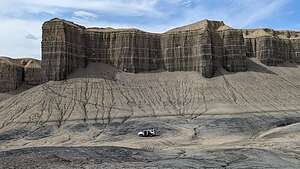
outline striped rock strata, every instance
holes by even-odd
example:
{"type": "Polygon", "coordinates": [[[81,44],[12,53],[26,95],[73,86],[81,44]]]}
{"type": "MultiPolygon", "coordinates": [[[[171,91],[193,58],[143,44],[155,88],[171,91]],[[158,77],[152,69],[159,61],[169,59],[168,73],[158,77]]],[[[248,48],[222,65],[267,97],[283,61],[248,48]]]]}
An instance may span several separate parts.
{"type": "Polygon", "coordinates": [[[143,72],[147,72],[155,70],[166,71],[198,71],[205,77],[213,77],[219,66],[230,72],[238,72],[247,70],[247,57],[256,57],[263,63],[269,65],[276,65],[287,61],[299,63],[300,53],[300,43],[299,32],[285,31],[276,31],[268,29],[246,30],[238,29],[234,29],[226,25],[222,22],[205,20],[197,23],[173,29],[161,34],[145,32],[137,29],[90,28],[86,28],[71,22],[56,18],[44,23],[43,28],[42,57],[42,66],[46,76],[47,80],[63,80],[72,72],[76,69],[85,67],[89,62],[100,62],[112,65],[123,71],[134,73],[143,72]]]}
{"type": "Polygon", "coordinates": [[[33,59],[13,59],[6,57],[0,57],[0,92],[5,92],[17,89],[19,87],[23,84],[30,85],[37,85],[41,83],[41,70],[40,61],[33,59]]]}

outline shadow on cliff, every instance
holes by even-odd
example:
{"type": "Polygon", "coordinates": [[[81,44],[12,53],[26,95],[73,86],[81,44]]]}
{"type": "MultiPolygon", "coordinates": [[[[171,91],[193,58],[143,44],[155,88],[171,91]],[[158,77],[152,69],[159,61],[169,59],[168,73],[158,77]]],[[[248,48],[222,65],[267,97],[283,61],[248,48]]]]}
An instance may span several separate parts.
{"type": "Polygon", "coordinates": [[[98,78],[110,80],[115,80],[116,78],[117,73],[120,72],[116,67],[107,64],[96,62],[89,62],[86,68],[80,68],[76,70],[68,76],[68,79],[77,78],[98,78]]]}
{"type": "Polygon", "coordinates": [[[248,67],[248,71],[261,73],[272,74],[276,75],[276,73],[268,69],[267,66],[263,65],[264,64],[257,62],[259,61],[254,61],[252,57],[252,59],[248,58],[247,57],[248,67]]]}
{"type": "Polygon", "coordinates": [[[300,64],[299,64],[295,62],[285,62],[287,63],[283,63],[276,66],[279,67],[295,68],[298,68],[300,64]]]}
{"type": "MultiPolygon", "coordinates": [[[[97,62],[89,62],[86,68],[80,68],[76,70],[68,76],[68,79],[79,78],[98,78],[110,80],[116,80],[117,78],[117,74],[120,73],[120,70],[113,66],[108,64],[97,62]]],[[[276,74],[276,73],[272,71],[266,66],[261,63],[253,58],[247,58],[247,72],[254,72],[277,75],[276,74]]],[[[216,65],[216,70],[213,77],[217,77],[219,76],[233,74],[238,73],[240,72],[230,72],[225,69],[221,65],[221,64],[216,65]]],[[[148,72],[139,72],[142,73],[157,73],[166,72],[166,71],[162,69],[157,69],[159,70],[155,70],[148,72]]],[[[297,67],[297,65],[290,63],[292,64],[286,64],[278,65],[278,67],[297,67]]]]}
{"type": "MultiPolygon", "coordinates": [[[[260,73],[271,74],[276,75],[276,73],[270,70],[265,66],[263,64],[259,63],[258,62],[253,60],[254,59],[247,58],[247,71],[244,72],[255,72],[260,73]]],[[[230,72],[225,69],[220,65],[218,66],[217,66],[214,77],[218,77],[219,76],[232,74],[241,73],[239,72],[230,72]]]]}

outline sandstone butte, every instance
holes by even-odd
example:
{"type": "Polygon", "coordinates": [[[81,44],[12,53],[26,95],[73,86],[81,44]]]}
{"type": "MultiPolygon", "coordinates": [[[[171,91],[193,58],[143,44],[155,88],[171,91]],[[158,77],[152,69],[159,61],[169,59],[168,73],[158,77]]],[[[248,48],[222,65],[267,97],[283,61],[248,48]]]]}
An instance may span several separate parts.
{"type": "Polygon", "coordinates": [[[173,29],[161,34],[145,32],[137,29],[90,28],[85,27],[62,19],[55,18],[43,24],[42,51],[42,61],[31,59],[12,59],[5,57],[0,57],[0,91],[2,92],[16,89],[22,84],[37,85],[43,82],[54,80],[57,81],[66,79],[71,73],[80,68],[85,68],[90,62],[101,62],[116,67],[118,70],[131,73],[135,73],[157,71],[196,71],[206,78],[212,78],[219,68],[223,68],[229,72],[236,72],[247,71],[248,58],[254,57],[262,63],[268,66],[276,66],[287,62],[300,63],[300,32],[292,31],[278,31],[270,29],[235,29],[226,25],[221,21],[215,21],[205,20],[185,26],[173,29]]]}

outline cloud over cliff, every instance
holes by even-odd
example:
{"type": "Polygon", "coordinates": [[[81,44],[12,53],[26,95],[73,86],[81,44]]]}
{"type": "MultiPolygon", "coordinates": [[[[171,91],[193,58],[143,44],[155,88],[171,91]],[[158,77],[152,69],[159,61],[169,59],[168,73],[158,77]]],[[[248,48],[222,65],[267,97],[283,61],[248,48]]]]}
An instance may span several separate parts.
{"type": "Polygon", "coordinates": [[[296,8],[299,2],[292,0],[212,0],[210,1],[200,0],[116,0],[112,1],[108,0],[89,0],[85,1],[77,0],[46,0],[42,1],[32,0],[10,0],[10,1],[0,1],[0,17],[1,21],[0,34],[0,38],[5,40],[0,41],[0,55],[9,55],[14,57],[23,56],[32,56],[40,59],[40,43],[39,39],[26,38],[29,33],[33,37],[41,37],[41,24],[46,20],[56,17],[64,18],[70,20],[89,26],[118,27],[137,27],[141,29],[153,32],[162,32],[168,29],[204,19],[223,20],[229,25],[236,27],[263,27],[284,28],[288,27],[293,29],[297,29],[296,22],[299,14],[296,8]]]}

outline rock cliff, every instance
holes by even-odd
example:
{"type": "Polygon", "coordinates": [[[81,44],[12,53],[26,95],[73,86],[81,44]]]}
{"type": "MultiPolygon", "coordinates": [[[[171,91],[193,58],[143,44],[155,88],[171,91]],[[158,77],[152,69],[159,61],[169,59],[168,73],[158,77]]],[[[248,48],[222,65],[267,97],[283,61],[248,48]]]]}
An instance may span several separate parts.
{"type": "Polygon", "coordinates": [[[0,92],[5,92],[17,89],[17,88],[23,84],[30,85],[37,85],[41,83],[41,70],[40,61],[33,59],[13,59],[6,57],[0,57],[0,92]]]}
{"type": "Polygon", "coordinates": [[[39,84],[43,81],[58,80],[64,80],[73,72],[81,68],[85,68],[90,62],[98,62],[105,63],[114,67],[121,71],[134,73],[156,71],[196,71],[208,78],[213,77],[220,67],[230,72],[236,72],[247,71],[249,57],[255,57],[262,63],[269,66],[274,66],[287,62],[300,63],[300,32],[292,31],[277,31],[270,29],[235,29],[230,27],[219,21],[204,20],[193,24],[173,29],[161,34],[145,32],[137,29],[89,28],[61,19],[56,18],[43,23],[42,58],[42,62],[30,59],[17,59],[1,58],[1,91],[6,91],[15,89],[22,83],[33,85],[39,84]]]}
{"type": "Polygon", "coordinates": [[[285,62],[289,62],[300,63],[300,32],[290,31],[277,31],[270,29],[253,29],[251,30],[243,30],[243,34],[247,48],[247,55],[250,57],[255,57],[259,59],[263,63],[269,66],[275,66],[281,64],[285,62]]]}
{"type": "Polygon", "coordinates": [[[110,64],[123,71],[135,73],[155,70],[168,71],[198,71],[205,77],[213,77],[215,72],[220,66],[231,72],[247,71],[247,57],[256,57],[263,63],[267,65],[275,65],[289,61],[299,63],[300,51],[300,43],[299,32],[287,31],[277,31],[269,29],[258,29],[250,30],[234,29],[219,21],[212,21],[206,20],[189,25],[173,29],[161,34],[150,33],[135,29],[92,28],[86,28],[68,21],[56,18],[44,23],[43,28],[42,57],[42,66],[48,80],[60,80],[64,79],[77,68],[84,68],[89,62],[100,62],[110,64]]]}
{"type": "Polygon", "coordinates": [[[19,65],[14,63],[11,59],[3,57],[1,57],[0,60],[0,73],[1,71],[0,78],[0,92],[7,92],[5,91],[13,90],[20,86],[22,79],[23,75],[23,71],[21,66],[19,65]]]}
{"type": "Polygon", "coordinates": [[[42,80],[41,73],[41,66],[40,61],[36,60],[29,60],[24,67],[24,82],[29,85],[36,85],[40,84],[42,80]]]}

